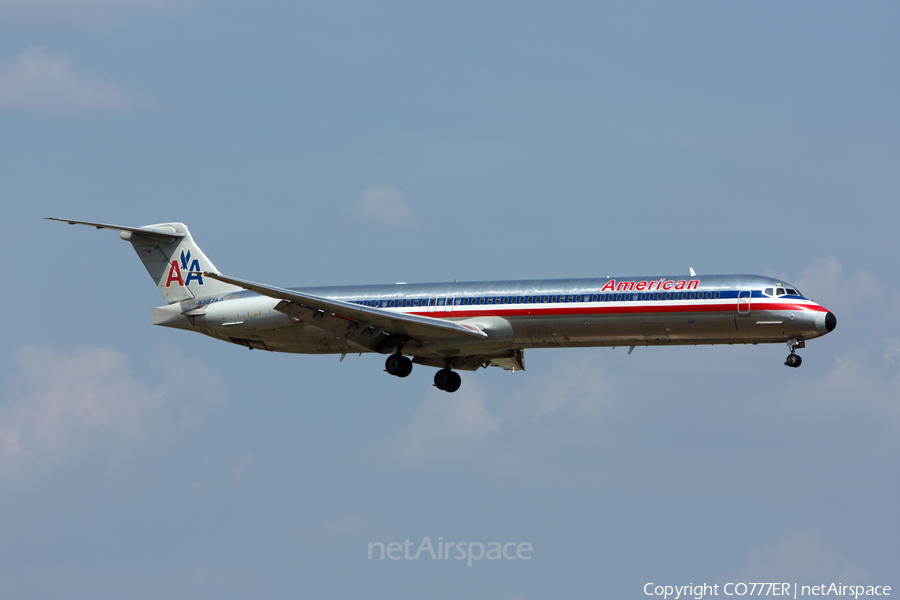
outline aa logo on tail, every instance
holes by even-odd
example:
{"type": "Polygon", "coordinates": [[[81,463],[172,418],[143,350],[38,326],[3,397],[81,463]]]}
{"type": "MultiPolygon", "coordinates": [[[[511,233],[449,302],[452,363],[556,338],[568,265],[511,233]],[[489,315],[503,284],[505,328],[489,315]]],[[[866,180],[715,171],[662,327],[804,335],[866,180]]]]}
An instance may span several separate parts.
{"type": "Polygon", "coordinates": [[[192,280],[196,280],[199,285],[204,285],[199,265],[199,259],[195,259],[191,262],[191,252],[182,250],[180,257],[180,267],[178,260],[172,260],[165,286],[167,289],[173,282],[180,286],[189,285],[192,280]],[[186,281],[182,277],[182,270],[188,273],[186,281]]]}

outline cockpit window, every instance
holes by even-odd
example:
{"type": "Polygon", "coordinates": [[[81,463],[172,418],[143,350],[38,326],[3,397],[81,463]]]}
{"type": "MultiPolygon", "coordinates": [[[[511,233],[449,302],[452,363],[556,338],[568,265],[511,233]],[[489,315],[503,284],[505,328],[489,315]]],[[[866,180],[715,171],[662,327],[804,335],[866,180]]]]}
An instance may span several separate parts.
{"type": "Polygon", "coordinates": [[[774,288],[768,287],[770,288],[765,288],[764,293],[765,295],[769,296],[773,296],[774,294],[774,288]]]}
{"type": "Polygon", "coordinates": [[[785,292],[784,288],[776,288],[776,294],[777,296],[781,296],[785,294],[785,292]]]}
{"type": "Polygon", "coordinates": [[[789,295],[799,295],[799,294],[795,289],[791,288],[786,288],[786,293],[789,295]]]}

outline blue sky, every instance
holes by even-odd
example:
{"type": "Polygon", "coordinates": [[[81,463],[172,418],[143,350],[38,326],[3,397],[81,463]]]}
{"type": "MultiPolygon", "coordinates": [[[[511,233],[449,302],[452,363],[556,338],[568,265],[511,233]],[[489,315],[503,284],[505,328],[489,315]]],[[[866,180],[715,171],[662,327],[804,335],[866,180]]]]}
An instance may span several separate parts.
{"type": "Polygon", "coordinates": [[[896,7],[888,3],[750,4],[328,3],[131,0],[0,0],[0,133],[5,339],[0,371],[0,585],[16,598],[470,597],[474,598],[643,597],[642,585],[748,581],[837,582],[897,586],[900,333],[895,234],[900,183],[896,7]],[[135,225],[181,220],[222,272],[278,286],[667,274],[755,273],[780,276],[836,313],[838,329],[804,349],[802,369],[784,368],[784,346],[550,350],[526,351],[526,373],[463,372],[463,389],[451,396],[431,389],[432,370],[418,367],[405,381],[386,376],[379,357],[277,356],[150,325],[150,309],[163,303],[131,249],[111,233],[41,221],[48,215],[135,225]],[[433,539],[531,543],[531,561],[369,561],[367,545],[433,539]]]}

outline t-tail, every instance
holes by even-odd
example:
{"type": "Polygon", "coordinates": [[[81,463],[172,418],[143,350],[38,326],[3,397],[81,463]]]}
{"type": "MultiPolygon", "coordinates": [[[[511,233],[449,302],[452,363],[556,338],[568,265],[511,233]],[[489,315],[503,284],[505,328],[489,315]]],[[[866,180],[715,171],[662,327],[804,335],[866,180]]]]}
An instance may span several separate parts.
{"type": "Polygon", "coordinates": [[[172,304],[195,298],[226,295],[243,289],[202,275],[205,272],[220,273],[209,259],[195,243],[186,225],[182,223],[164,223],[138,227],[132,227],[56,218],[47,219],[68,223],[93,226],[99,229],[110,229],[119,231],[122,239],[130,242],[168,304],[172,304]]]}

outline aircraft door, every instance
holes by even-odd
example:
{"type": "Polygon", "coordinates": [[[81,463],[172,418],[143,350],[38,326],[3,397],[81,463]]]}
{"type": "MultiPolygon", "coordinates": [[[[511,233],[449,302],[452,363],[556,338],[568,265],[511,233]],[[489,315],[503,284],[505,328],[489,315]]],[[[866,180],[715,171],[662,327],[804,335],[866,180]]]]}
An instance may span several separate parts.
{"type": "Polygon", "coordinates": [[[738,296],[738,300],[737,304],[738,314],[744,315],[749,314],[750,310],[751,296],[752,292],[749,290],[740,290],[738,296]]]}

